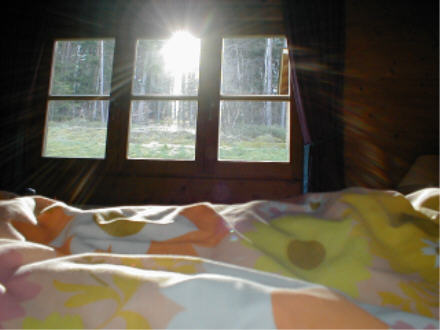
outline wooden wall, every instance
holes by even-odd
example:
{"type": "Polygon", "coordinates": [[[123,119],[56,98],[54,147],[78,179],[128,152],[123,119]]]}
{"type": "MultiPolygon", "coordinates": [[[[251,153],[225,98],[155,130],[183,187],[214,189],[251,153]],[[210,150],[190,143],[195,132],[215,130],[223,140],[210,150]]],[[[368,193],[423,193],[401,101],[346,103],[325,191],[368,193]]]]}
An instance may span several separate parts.
{"type": "Polygon", "coordinates": [[[25,140],[28,129],[25,125],[36,111],[31,105],[32,95],[31,90],[39,87],[35,85],[35,74],[40,58],[39,50],[44,38],[44,31],[41,27],[41,20],[44,10],[34,2],[16,1],[2,7],[2,14],[6,18],[0,21],[0,27],[3,32],[2,36],[3,44],[0,59],[1,74],[0,79],[0,189],[12,191],[19,191],[24,187],[26,179],[24,150],[26,144],[25,140]]]}
{"type": "Polygon", "coordinates": [[[438,154],[439,121],[438,104],[438,1],[390,1],[371,0],[367,1],[346,1],[347,17],[344,104],[345,142],[345,170],[347,186],[364,186],[376,188],[389,188],[397,185],[418,155],[432,153],[438,154]]]}

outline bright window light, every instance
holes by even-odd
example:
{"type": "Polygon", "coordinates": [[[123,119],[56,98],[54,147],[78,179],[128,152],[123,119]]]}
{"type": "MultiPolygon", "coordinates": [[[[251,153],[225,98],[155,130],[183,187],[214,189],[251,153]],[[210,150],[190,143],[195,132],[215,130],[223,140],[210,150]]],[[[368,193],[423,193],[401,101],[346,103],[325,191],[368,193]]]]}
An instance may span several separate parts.
{"type": "Polygon", "coordinates": [[[172,36],[164,45],[161,51],[164,59],[166,70],[175,74],[182,74],[188,72],[192,72],[198,69],[200,53],[200,39],[196,38],[186,31],[177,31],[172,36]]]}

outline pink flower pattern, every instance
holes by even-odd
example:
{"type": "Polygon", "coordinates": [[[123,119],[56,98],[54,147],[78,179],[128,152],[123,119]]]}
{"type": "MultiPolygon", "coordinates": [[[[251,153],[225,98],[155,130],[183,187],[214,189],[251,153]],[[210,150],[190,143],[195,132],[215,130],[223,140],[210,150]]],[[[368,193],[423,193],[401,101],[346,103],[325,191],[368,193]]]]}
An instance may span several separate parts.
{"type": "Polygon", "coordinates": [[[26,280],[29,274],[15,275],[16,271],[21,265],[22,261],[22,257],[20,253],[14,250],[10,250],[0,255],[0,328],[2,328],[1,322],[23,316],[25,313],[24,309],[21,305],[22,302],[33,298],[40,292],[41,286],[26,280]]]}

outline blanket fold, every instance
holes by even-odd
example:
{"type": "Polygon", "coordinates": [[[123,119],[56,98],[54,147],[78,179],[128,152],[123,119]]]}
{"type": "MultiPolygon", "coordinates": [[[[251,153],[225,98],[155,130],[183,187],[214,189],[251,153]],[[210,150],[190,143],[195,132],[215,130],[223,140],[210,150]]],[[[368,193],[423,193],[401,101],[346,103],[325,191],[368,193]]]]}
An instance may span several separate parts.
{"type": "Polygon", "coordinates": [[[438,201],[440,189],[426,189],[407,196],[395,192],[352,188],[337,192],[303,195],[284,201],[258,201],[234,205],[195,204],[184,206],[129,206],[84,210],[41,196],[16,197],[0,200],[0,328],[293,328],[438,328],[439,286],[439,218],[438,201]]]}

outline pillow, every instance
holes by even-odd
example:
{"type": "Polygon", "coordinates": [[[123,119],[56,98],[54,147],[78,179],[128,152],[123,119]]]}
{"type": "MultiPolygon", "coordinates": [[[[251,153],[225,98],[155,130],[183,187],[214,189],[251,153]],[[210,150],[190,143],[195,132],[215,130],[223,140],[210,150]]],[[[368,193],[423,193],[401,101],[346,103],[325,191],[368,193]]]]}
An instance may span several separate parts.
{"type": "Polygon", "coordinates": [[[401,192],[402,194],[406,194],[422,189],[430,187],[439,187],[439,155],[424,155],[417,158],[415,162],[410,169],[406,174],[397,187],[397,191],[401,192]]]}

